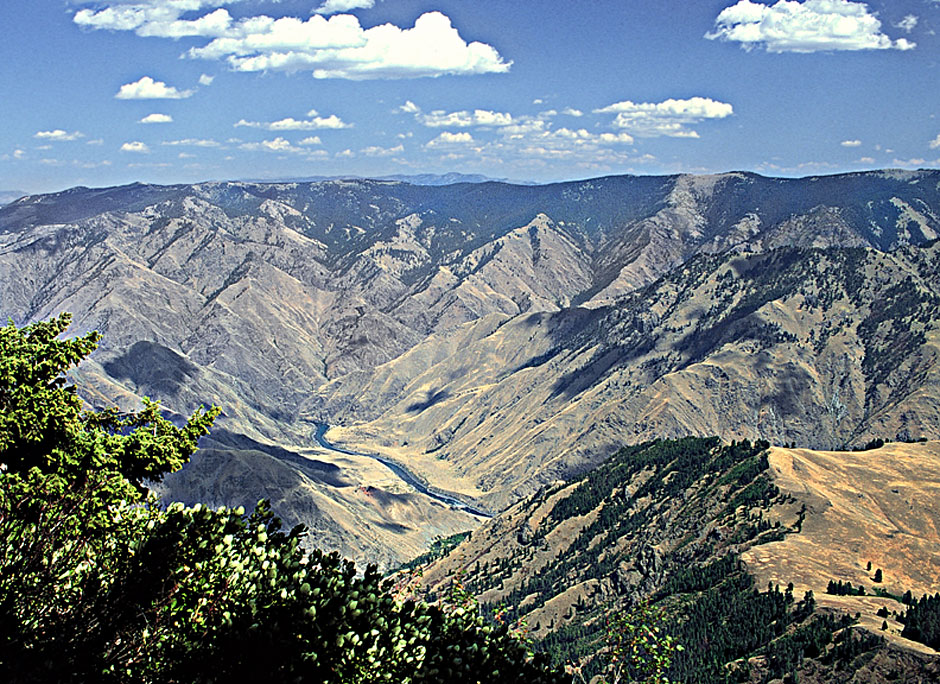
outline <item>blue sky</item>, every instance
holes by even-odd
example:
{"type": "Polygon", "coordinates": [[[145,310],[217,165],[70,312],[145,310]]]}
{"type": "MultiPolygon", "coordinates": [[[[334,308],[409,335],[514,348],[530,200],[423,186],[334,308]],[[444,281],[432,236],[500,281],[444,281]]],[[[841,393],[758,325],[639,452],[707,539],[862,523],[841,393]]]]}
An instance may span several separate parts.
{"type": "Polygon", "coordinates": [[[52,191],[76,185],[102,186],[139,181],[163,183],[340,175],[378,175],[457,171],[520,180],[551,181],[617,173],[648,174],[750,170],[770,175],[806,175],[888,167],[940,167],[940,0],[597,0],[585,3],[533,0],[6,0],[0,4],[0,190],[52,191]]]}

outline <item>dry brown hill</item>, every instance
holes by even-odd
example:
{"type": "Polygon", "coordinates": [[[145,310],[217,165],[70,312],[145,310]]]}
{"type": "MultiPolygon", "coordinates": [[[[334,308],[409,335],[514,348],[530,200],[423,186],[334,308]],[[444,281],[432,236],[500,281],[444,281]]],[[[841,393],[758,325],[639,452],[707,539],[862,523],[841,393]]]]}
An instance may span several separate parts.
{"type": "Polygon", "coordinates": [[[312,420],[331,420],[345,424],[330,432],[334,439],[392,455],[441,487],[481,497],[495,509],[555,478],[587,466],[621,445],[651,438],[717,434],[726,440],[747,438],[825,448],[864,443],[875,437],[940,438],[940,292],[936,276],[940,246],[883,252],[861,249],[780,249],[767,253],[700,257],[612,305],[594,309],[578,308],[513,317],[495,315],[429,338],[395,360],[368,373],[351,374],[330,383],[308,401],[306,415],[312,420]]]}
{"type": "Polygon", "coordinates": [[[932,681],[940,672],[940,653],[900,636],[901,595],[908,590],[915,596],[937,592],[940,573],[940,443],[891,444],[862,452],[825,452],[744,445],[721,446],[715,440],[686,440],[655,442],[622,450],[596,469],[568,482],[559,482],[509,508],[423,572],[423,583],[431,592],[441,591],[458,575],[486,606],[519,606],[513,617],[525,617],[542,644],[561,658],[589,658],[599,649],[604,614],[646,598],[672,616],[669,625],[690,652],[680,657],[680,681],[714,681],[726,667],[759,681],[773,672],[796,672],[804,681],[932,681]],[[866,596],[838,596],[825,593],[831,580],[866,586],[866,596]],[[798,601],[812,590],[815,601],[798,601]],[[890,614],[886,619],[875,614],[884,607],[890,614]],[[872,581],[879,568],[884,581],[872,581]]]}

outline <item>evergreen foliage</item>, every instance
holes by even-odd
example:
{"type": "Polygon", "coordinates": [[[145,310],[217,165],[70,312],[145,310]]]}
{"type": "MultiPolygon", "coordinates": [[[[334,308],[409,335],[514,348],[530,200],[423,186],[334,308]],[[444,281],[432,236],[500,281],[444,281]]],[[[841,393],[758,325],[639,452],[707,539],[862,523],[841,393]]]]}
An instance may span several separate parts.
{"type": "Polygon", "coordinates": [[[933,595],[925,595],[918,600],[912,601],[903,619],[904,627],[900,636],[923,643],[932,648],[940,651],[940,593],[933,595]]]}
{"type": "Polygon", "coordinates": [[[831,595],[848,596],[862,596],[866,595],[864,586],[860,585],[856,587],[850,582],[846,582],[830,580],[828,583],[826,593],[831,595]]]}
{"type": "Polygon", "coordinates": [[[349,560],[302,549],[303,528],[285,531],[263,502],[247,517],[243,509],[161,506],[144,484],[180,467],[192,455],[199,437],[207,432],[219,410],[199,410],[181,428],[161,417],[159,404],[146,401],[140,413],[120,414],[115,410],[87,411],[63,374],[95,348],[98,334],[58,341],[70,318],[66,315],[19,329],[11,323],[0,330],[0,682],[127,682],[306,681],[327,683],[480,681],[562,682],[565,675],[548,667],[546,655],[535,656],[506,626],[487,625],[476,611],[397,598],[372,565],[360,574],[349,560]]]}

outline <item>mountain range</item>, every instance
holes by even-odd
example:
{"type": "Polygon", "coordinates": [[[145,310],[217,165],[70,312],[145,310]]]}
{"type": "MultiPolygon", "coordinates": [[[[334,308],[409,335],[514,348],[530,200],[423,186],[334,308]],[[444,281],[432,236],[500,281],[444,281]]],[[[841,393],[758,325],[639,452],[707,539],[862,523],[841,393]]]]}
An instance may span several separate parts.
{"type": "Polygon", "coordinates": [[[182,415],[207,402],[224,407],[218,433],[188,469],[164,484],[167,497],[219,501],[271,496],[289,522],[304,521],[324,543],[389,565],[415,554],[433,538],[478,525],[474,516],[427,499],[378,466],[370,454],[396,461],[433,486],[498,510],[552,481],[599,463],[624,443],[693,433],[831,448],[879,437],[937,438],[935,238],[940,234],[940,171],[887,171],[790,179],[735,172],[711,176],[611,177],[535,186],[488,182],[430,185],[372,180],[271,183],[223,182],[168,186],[137,184],[24,197],[0,209],[0,311],[19,323],[73,311],[75,333],[98,328],[104,343],[75,377],[86,400],[135,407],[142,395],[161,399],[168,412],[182,415]],[[313,440],[318,425],[326,423],[331,440],[363,455],[326,452],[313,440]]]}
{"type": "Polygon", "coordinates": [[[736,172],[709,176],[609,177],[545,185],[513,184],[466,176],[120,186],[22,197],[0,208],[0,313],[21,324],[72,311],[74,334],[99,329],[103,344],[71,377],[90,405],[135,409],[143,396],[159,399],[171,419],[213,403],[224,412],[188,466],[152,486],[165,500],[248,506],[265,497],[285,521],[309,526],[309,543],[390,569],[434,549],[422,579],[431,597],[459,578],[488,611],[506,603],[513,618],[527,620],[542,647],[592,673],[598,672],[604,615],[641,603],[662,614],[666,629],[689,647],[674,662],[672,676],[687,681],[936,681],[940,656],[912,626],[933,620],[914,599],[936,590],[940,411],[940,171],[883,171],[793,179],[736,172]]]}

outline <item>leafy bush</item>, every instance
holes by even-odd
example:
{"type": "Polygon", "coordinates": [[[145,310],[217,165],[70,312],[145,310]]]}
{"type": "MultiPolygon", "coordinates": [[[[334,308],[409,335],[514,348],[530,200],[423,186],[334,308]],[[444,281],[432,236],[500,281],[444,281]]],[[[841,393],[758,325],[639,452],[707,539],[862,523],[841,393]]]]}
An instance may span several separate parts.
{"type": "Polygon", "coordinates": [[[63,374],[97,347],[98,334],[58,341],[71,319],[64,315],[19,329],[11,323],[0,330],[0,680],[10,682],[75,681],[180,682],[248,681],[375,682],[502,681],[561,682],[565,675],[548,667],[546,656],[535,656],[505,627],[487,625],[477,612],[395,598],[373,565],[359,575],[354,565],[336,555],[302,550],[303,528],[285,531],[263,502],[249,516],[241,509],[171,506],[164,509],[143,484],[181,467],[194,452],[198,438],[207,433],[219,409],[199,410],[180,428],[161,417],[159,404],[146,400],[140,413],[122,414],[115,410],[87,411],[63,374]]]}

